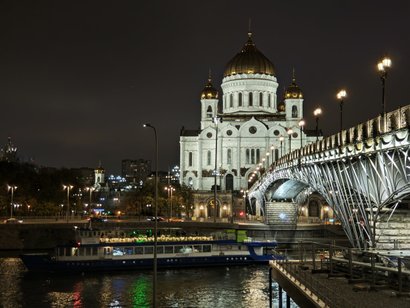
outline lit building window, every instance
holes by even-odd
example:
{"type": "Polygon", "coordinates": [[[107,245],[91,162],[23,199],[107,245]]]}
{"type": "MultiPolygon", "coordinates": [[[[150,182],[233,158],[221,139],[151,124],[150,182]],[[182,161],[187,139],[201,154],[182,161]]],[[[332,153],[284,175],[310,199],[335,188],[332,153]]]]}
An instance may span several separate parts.
{"type": "Polygon", "coordinates": [[[293,105],[292,108],[292,116],[293,118],[297,118],[298,116],[298,110],[297,106],[293,105]]]}
{"type": "Polygon", "coordinates": [[[227,151],[227,164],[231,164],[232,162],[232,151],[233,150],[229,149],[227,151]]]}
{"type": "Polygon", "coordinates": [[[207,117],[210,118],[212,117],[212,107],[210,106],[208,106],[207,111],[207,117]]]}
{"type": "Polygon", "coordinates": [[[189,167],[192,167],[193,163],[193,153],[191,152],[189,152],[189,164],[188,162],[189,167]]]}

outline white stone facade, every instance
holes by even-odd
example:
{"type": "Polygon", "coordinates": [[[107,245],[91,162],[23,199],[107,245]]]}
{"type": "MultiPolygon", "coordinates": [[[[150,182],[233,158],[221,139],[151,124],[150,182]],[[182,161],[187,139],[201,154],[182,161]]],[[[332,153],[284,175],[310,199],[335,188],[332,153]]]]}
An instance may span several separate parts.
{"type": "MultiPolygon", "coordinates": [[[[223,77],[221,86],[223,93],[221,102],[219,102],[217,92],[202,96],[201,103],[201,129],[197,131],[182,129],[180,139],[180,163],[181,173],[180,182],[189,186],[196,190],[212,190],[214,183],[215,155],[218,173],[217,184],[224,191],[237,191],[248,188],[248,180],[250,175],[261,162],[265,168],[282,155],[303,145],[315,141],[315,137],[307,137],[298,125],[303,116],[303,95],[298,87],[299,94],[285,98],[282,104],[278,104],[277,94],[278,84],[276,77],[272,74],[254,73],[238,73],[223,77]],[[214,123],[214,116],[220,117],[222,122],[214,123]],[[293,131],[289,139],[288,133],[289,128],[293,131]]],[[[297,86],[293,79],[293,89],[297,86]]]]}

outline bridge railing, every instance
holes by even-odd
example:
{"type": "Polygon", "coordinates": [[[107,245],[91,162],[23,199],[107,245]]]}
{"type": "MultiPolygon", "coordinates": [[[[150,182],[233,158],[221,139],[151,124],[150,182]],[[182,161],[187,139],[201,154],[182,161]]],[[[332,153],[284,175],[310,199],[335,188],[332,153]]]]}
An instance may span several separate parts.
{"type": "Polygon", "coordinates": [[[309,144],[284,155],[276,161],[272,163],[270,167],[266,169],[264,173],[262,173],[260,179],[249,189],[251,191],[268,176],[269,172],[280,167],[281,168],[285,168],[298,166],[304,162],[304,157],[313,156],[328,150],[337,149],[338,153],[341,154],[345,153],[345,149],[350,145],[368,141],[369,140],[401,129],[410,128],[410,104],[395,110],[366,121],[336,134],[326,137],[318,141],[309,144]]]}
{"type": "Polygon", "coordinates": [[[375,138],[401,129],[410,128],[410,105],[408,105],[395,110],[366,121],[336,134],[326,137],[316,142],[307,145],[284,155],[274,163],[272,167],[283,165],[289,166],[298,164],[301,157],[310,155],[337,148],[343,147],[360,142],[364,142],[369,139],[375,138]]]}

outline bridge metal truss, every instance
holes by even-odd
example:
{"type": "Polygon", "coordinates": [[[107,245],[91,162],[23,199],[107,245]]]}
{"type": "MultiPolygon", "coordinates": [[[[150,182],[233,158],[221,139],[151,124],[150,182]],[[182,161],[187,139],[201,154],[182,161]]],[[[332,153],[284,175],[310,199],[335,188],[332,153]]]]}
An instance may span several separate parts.
{"type": "Polygon", "coordinates": [[[250,190],[248,198],[256,198],[258,203],[265,204],[267,192],[274,182],[281,179],[290,179],[298,181],[308,189],[296,196],[296,201],[303,202],[307,197],[309,191],[316,191],[323,196],[341,223],[351,244],[356,248],[377,247],[378,240],[382,234],[376,232],[378,223],[382,221],[389,221],[403,199],[410,195],[410,159],[409,154],[410,135],[407,121],[410,110],[408,106],[391,113],[388,122],[380,117],[344,132],[342,136],[338,134],[322,140],[317,143],[295,151],[281,158],[250,190]],[[352,136],[356,133],[356,138],[347,144],[349,131],[352,136]],[[372,132],[365,129],[379,129],[377,133],[372,132]],[[342,137],[343,142],[339,143],[342,137]],[[362,134],[357,134],[361,130],[362,134]]]}

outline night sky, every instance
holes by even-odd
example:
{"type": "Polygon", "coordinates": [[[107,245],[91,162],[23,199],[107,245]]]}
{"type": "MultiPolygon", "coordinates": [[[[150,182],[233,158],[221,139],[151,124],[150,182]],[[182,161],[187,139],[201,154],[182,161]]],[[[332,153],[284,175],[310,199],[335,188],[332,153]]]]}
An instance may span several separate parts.
{"type": "Polygon", "coordinates": [[[378,60],[387,53],[392,59],[393,65],[388,77],[386,111],[410,104],[409,78],[410,60],[410,1],[237,1],[165,1],[113,1],[30,1],[0,0],[0,145],[5,144],[9,135],[18,149],[20,158],[24,160],[31,158],[39,165],[58,167],[97,167],[100,160],[109,173],[120,173],[121,159],[153,159],[154,141],[152,130],[142,128],[142,123],[149,122],[158,129],[160,156],[160,168],[164,170],[179,162],[179,133],[182,126],[189,129],[198,129],[200,117],[200,95],[211,68],[214,85],[219,91],[225,65],[241,48],[247,39],[249,17],[254,41],[258,49],[274,63],[279,84],[278,98],[282,97],[283,89],[291,83],[292,68],[295,68],[297,82],[304,92],[307,128],[314,128],[313,109],[320,105],[324,112],[319,124],[327,136],[339,130],[339,106],[335,96],[340,87],[345,87],[349,95],[344,104],[345,127],[354,125],[378,115],[381,109],[381,83],[376,67],[378,60]]]}

